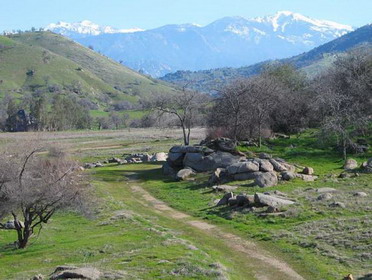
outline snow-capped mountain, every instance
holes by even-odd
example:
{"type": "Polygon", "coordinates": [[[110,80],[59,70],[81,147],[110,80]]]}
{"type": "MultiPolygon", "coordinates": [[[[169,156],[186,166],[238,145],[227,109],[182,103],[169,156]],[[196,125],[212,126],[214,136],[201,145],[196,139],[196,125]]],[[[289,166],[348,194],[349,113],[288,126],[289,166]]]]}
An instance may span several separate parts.
{"type": "Polygon", "coordinates": [[[79,22],[75,23],[59,22],[50,24],[44,28],[47,30],[52,31],[71,38],[81,38],[89,36],[96,36],[101,34],[124,33],[130,33],[134,32],[143,31],[143,30],[138,28],[126,29],[117,29],[110,26],[101,26],[92,22],[88,20],[86,20],[79,22]]]}
{"type": "Polygon", "coordinates": [[[341,24],[325,20],[313,19],[300,14],[287,11],[282,11],[272,15],[263,17],[248,19],[241,17],[225,17],[205,26],[193,24],[169,25],[146,31],[129,33],[117,32],[112,29],[91,24],[86,24],[94,29],[83,29],[81,23],[76,27],[67,27],[63,29],[49,28],[51,30],[68,36],[87,46],[91,45],[97,50],[117,61],[121,60],[128,66],[136,70],[141,70],[154,76],[159,76],[178,70],[198,70],[222,67],[237,67],[244,66],[270,59],[278,59],[295,55],[308,51],[313,48],[330,41],[353,30],[351,26],[341,24]],[[67,30],[71,30],[85,36],[68,35],[67,30]]]}

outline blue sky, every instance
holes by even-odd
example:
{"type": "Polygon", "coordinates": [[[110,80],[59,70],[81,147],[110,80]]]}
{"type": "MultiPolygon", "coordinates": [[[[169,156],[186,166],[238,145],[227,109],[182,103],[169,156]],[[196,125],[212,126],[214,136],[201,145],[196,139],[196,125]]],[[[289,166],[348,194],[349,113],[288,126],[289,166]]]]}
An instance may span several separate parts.
{"type": "Polygon", "coordinates": [[[0,0],[0,31],[5,30],[29,29],[33,27],[43,27],[50,23],[61,21],[74,22],[87,19],[102,25],[109,25],[119,28],[128,28],[137,27],[145,29],[153,28],[172,23],[196,23],[204,25],[224,16],[235,16],[254,17],[272,14],[280,10],[288,10],[306,15],[314,18],[330,20],[358,27],[372,22],[372,0],[253,0],[121,0],[0,0]]]}

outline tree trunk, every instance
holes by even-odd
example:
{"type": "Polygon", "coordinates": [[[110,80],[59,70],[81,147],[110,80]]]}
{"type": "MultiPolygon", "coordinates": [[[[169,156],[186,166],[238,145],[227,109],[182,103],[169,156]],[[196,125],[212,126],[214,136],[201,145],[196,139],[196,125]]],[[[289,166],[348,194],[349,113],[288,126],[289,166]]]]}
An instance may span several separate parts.
{"type": "Polygon", "coordinates": [[[187,145],[191,144],[190,143],[190,137],[191,129],[192,128],[188,127],[187,138],[187,145]]]}
{"type": "Polygon", "coordinates": [[[347,148],[346,141],[345,137],[343,137],[342,144],[343,148],[342,146],[343,150],[343,159],[346,160],[347,158],[347,148]]]}
{"type": "Polygon", "coordinates": [[[190,145],[189,144],[186,132],[186,128],[184,123],[182,123],[182,129],[183,133],[184,145],[186,146],[190,145]]]}
{"type": "Polygon", "coordinates": [[[17,232],[18,240],[18,247],[19,249],[23,249],[27,246],[29,239],[32,234],[31,221],[30,222],[27,218],[29,215],[27,212],[26,215],[24,223],[24,227],[23,228],[15,213],[12,213],[12,214],[14,218],[14,225],[17,232]]]}
{"type": "Polygon", "coordinates": [[[261,133],[261,122],[259,122],[258,127],[258,132],[259,136],[258,134],[259,138],[259,147],[260,149],[262,144],[261,133]]]}

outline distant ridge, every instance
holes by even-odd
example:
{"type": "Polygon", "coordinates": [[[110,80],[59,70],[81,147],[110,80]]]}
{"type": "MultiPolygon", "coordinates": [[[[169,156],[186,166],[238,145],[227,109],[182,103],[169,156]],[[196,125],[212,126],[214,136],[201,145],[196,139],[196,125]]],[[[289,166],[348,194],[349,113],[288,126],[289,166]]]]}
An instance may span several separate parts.
{"type": "Polygon", "coordinates": [[[117,61],[122,60],[125,65],[156,77],[179,70],[199,70],[224,67],[239,67],[270,59],[279,59],[303,53],[352,31],[351,26],[324,20],[315,19],[296,13],[288,11],[280,11],[273,15],[249,19],[241,17],[226,17],[215,21],[205,26],[201,26],[194,24],[168,25],[153,29],[139,32],[124,33],[109,27],[101,27],[90,22],[52,24],[47,27],[51,31],[65,35],[77,41],[86,46],[92,46],[97,50],[117,61]]]}
{"type": "Polygon", "coordinates": [[[162,80],[180,85],[190,84],[193,88],[201,91],[208,92],[216,88],[216,85],[225,84],[235,79],[247,77],[258,73],[264,64],[273,62],[284,63],[288,63],[302,69],[310,75],[315,75],[329,66],[334,58],[331,54],[341,53],[356,47],[372,47],[372,24],[368,24],[352,32],[346,34],[338,38],[302,54],[293,57],[275,61],[267,61],[244,67],[236,68],[221,68],[199,71],[176,71],[178,72],[168,74],[161,78],[162,80]]]}

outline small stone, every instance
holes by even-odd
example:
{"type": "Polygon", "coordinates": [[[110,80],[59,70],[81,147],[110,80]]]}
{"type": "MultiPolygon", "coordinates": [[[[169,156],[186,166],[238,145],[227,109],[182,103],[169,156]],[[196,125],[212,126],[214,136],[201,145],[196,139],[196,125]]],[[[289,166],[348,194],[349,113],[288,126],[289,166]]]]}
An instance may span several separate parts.
{"type": "Polygon", "coordinates": [[[238,188],[237,186],[223,185],[212,186],[213,190],[214,190],[218,192],[218,191],[225,192],[230,192],[234,191],[238,188]]]}
{"type": "Polygon", "coordinates": [[[318,188],[316,191],[316,192],[321,193],[329,193],[336,192],[337,190],[333,188],[325,187],[323,188],[318,188]]]}
{"type": "Polygon", "coordinates": [[[368,196],[367,193],[363,192],[357,192],[353,194],[353,196],[360,197],[367,197],[368,196]]]}
{"type": "Polygon", "coordinates": [[[303,174],[308,175],[313,175],[314,173],[314,169],[310,167],[305,167],[302,172],[303,174]]]}
{"type": "Polygon", "coordinates": [[[333,202],[335,203],[331,203],[329,206],[329,207],[340,208],[345,208],[346,207],[344,203],[340,202],[333,202]]]}
{"type": "Polygon", "coordinates": [[[358,167],[358,164],[356,160],[352,159],[347,159],[345,162],[345,163],[343,167],[346,170],[350,170],[354,169],[358,167]]]}
{"type": "Polygon", "coordinates": [[[332,199],[333,195],[330,193],[324,193],[320,195],[317,197],[317,200],[322,200],[320,201],[328,200],[332,199]]]}

